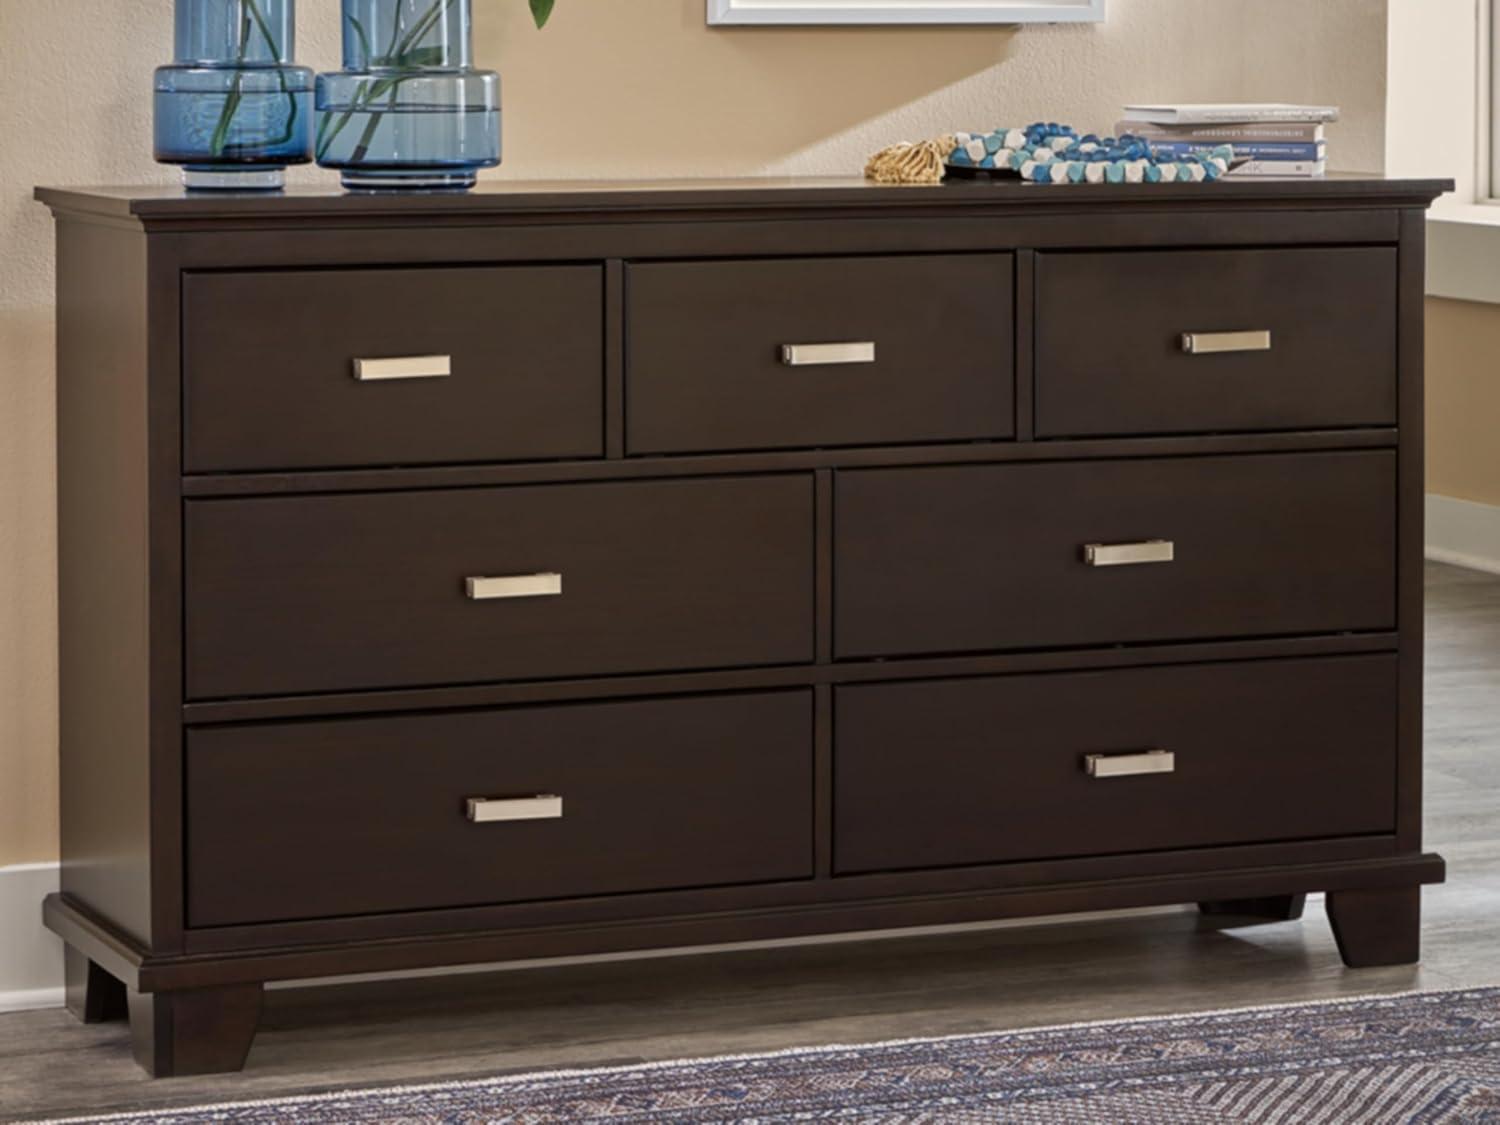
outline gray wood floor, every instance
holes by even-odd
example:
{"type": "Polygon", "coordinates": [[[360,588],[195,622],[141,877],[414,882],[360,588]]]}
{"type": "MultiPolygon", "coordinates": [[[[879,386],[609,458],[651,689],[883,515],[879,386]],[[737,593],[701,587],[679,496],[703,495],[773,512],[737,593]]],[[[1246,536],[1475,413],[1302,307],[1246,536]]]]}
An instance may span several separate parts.
{"type": "Polygon", "coordinates": [[[274,990],[245,1074],[151,1082],[132,1065],[124,1025],[82,1027],[60,1010],[0,1016],[0,1118],[13,1119],[98,1110],[151,1108],[344,1087],[998,1029],[1417,989],[1500,985],[1500,578],[1434,565],[1428,569],[1427,840],[1449,860],[1450,882],[1425,892],[1425,957],[1421,967],[1352,971],[1342,968],[1319,902],[1302,922],[1240,929],[1216,929],[1187,908],[862,942],[720,952],[713,955],[560,965],[436,978],[274,990]]]}

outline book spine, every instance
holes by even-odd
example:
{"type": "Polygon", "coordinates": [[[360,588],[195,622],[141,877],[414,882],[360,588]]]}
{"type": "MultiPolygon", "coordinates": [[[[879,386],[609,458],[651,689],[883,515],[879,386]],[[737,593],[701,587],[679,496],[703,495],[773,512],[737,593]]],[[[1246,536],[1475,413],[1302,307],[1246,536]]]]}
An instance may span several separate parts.
{"type": "Polygon", "coordinates": [[[1247,163],[1232,169],[1231,175],[1243,177],[1289,177],[1312,178],[1320,177],[1326,174],[1327,161],[1252,160],[1247,163]]]}
{"type": "Polygon", "coordinates": [[[1153,150],[1179,156],[1199,152],[1210,152],[1220,144],[1231,143],[1236,157],[1248,157],[1253,160],[1318,161],[1326,159],[1326,145],[1321,143],[1247,142],[1160,141],[1151,137],[1150,142],[1153,150]]]}
{"type": "Polygon", "coordinates": [[[1263,124],[1240,124],[1209,126],[1170,126],[1135,120],[1125,119],[1116,123],[1116,135],[1127,133],[1154,140],[1159,139],[1175,142],[1231,143],[1252,142],[1307,144],[1325,141],[1325,126],[1317,123],[1296,122],[1263,124]]]}

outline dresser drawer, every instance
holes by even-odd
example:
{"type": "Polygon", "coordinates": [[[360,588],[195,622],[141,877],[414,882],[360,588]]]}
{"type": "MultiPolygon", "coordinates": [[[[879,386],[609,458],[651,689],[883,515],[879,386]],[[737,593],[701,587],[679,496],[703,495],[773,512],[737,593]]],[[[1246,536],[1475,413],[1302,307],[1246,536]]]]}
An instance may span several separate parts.
{"type": "Polygon", "coordinates": [[[635,454],[944,441],[1010,437],[1014,433],[1012,257],[1004,254],[643,264],[628,269],[627,446],[635,454]]]}
{"type": "Polygon", "coordinates": [[[591,457],[603,454],[603,274],[598,266],[521,267],[194,273],[184,277],[185,468],[193,472],[591,457]]]}
{"type": "Polygon", "coordinates": [[[189,697],[206,698],[801,662],[811,659],[813,643],[813,488],[808,475],[188,502],[186,508],[186,666],[189,697]]]}
{"type": "Polygon", "coordinates": [[[214,728],[189,731],[187,749],[187,863],[189,924],[209,926],[804,878],[812,867],[812,714],[810,692],[803,691],[214,728]]]}
{"type": "Polygon", "coordinates": [[[837,475],[835,512],[835,648],[843,658],[1393,628],[1395,620],[1395,455],[1386,451],[846,471],[837,475]]]}
{"type": "Polygon", "coordinates": [[[1395,827],[1397,658],[1372,656],[841,687],[836,691],[835,866],[839,874],[1387,833],[1395,827]]]}
{"type": "Polygon", "coordinates": [[[1396,422],[1396,251],[1388,247],[1108,253],[1044,253],[1037,256],[1036,433],[1042,437],[1387,426],[1396,422]]]}

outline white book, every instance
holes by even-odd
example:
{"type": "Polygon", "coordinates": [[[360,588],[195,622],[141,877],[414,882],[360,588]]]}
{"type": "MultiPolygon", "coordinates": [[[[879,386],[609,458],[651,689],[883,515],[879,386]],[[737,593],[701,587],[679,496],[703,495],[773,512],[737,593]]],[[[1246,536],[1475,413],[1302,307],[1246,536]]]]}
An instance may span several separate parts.
{"type": "Polygon", "coordinates": [[[1268,103],[1218,103],[1203,104],[1126,105],[1125,116],[1133,120],[1168,125],[1272,122],[1284,121],[1305,122],[1331,122],[1339,119],[1338,107],[1268,103]]]}
{"type": "Polygon", "coordinates": [[[1235,177],[1283,177],[1316,178],[1326,175],[1327,161],[1252,160],[1233,168],[1230,174],[1235,177]]]}

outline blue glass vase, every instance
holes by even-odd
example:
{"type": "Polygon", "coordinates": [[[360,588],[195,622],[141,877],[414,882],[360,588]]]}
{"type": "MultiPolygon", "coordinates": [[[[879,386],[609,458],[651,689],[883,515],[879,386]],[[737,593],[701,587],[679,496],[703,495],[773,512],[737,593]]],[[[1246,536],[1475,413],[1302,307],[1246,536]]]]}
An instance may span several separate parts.
{"type": "Polygon", "coordinates": [[[501,163],[499,75],[472,67],[471,0],[342,0],[344,71],[318,76],[316,157],[321,165],[339,170],[345,187],[354,190],[466,190],[475,184],[478,170],[501,163]]]}
{"type": "Polygon", "coordinates": [[[155,71],[155,156],[159,162],[181,165],[186,187],[218,189],[276,189],[283,186],[285,167],[311,161],[313,73],[307,68],[293,66],[295,0],[175,0],[175,62],[155,71]]]}

